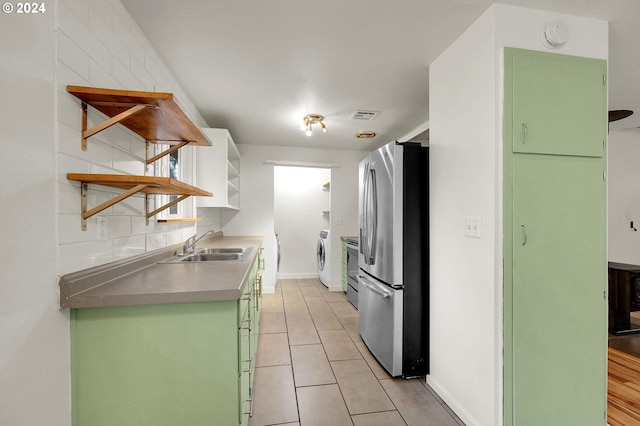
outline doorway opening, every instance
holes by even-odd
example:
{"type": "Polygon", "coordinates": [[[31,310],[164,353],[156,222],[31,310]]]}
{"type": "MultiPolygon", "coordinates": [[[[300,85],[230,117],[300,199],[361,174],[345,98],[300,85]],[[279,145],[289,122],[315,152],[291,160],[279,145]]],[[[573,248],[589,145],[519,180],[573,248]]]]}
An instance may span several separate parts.
{"type": "MultiPolygon", "coordinates": [[[[331,168],[326,168],[283,166],[274,166],[274,225],[279,244],[278,279],[317,278],[321,275],[318,267],[317,248],[321,231],[330,231],[331,190],[330,192],[331,168]]],[[[329,269],[330,262],[325,249],[324,269],[329,269]]]]}

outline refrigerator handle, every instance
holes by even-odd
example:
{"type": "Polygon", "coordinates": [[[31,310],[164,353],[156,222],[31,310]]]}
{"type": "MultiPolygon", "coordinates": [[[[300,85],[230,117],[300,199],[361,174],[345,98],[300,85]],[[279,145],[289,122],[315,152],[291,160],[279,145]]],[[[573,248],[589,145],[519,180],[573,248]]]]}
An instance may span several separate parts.
{"type": "Polygon", "coordinates": [[[367,243],[367,252],[365,256],[365,263],[371,265],[375,264],[376,251],[378,207],[377,202],[377,195],[376,176],[375,169],[368,167],[367,184],[367,210],[366,227],[365,232],[367,235],[366,239],[367,243]]]}
{"type": "Polygon", "coordinates": [[[373,292],[381,296],[386,299],[390,298],[393,294],[393,292],[383,288],[379,285],[370,281],[366,276],[359,275],[360,283],[361,284],[373,292]]]}
{"type": "Polygon", "coordinates": [[[367,227],[367,223],[368,197],[368,186],[369,182],[368,180],[370,163],[366,163],[364,168],[362,193],[360,217],[360,238],[359,251],[364,255],[365,261],[368,257],[367,227]]]}

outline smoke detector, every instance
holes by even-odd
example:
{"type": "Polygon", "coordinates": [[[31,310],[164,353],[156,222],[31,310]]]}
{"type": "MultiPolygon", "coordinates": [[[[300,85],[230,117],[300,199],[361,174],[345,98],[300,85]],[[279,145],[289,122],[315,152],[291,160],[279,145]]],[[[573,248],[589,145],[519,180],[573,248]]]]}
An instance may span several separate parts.
{"type": "Polygon", "coordinates": [[[379,113],[378,111],[358,110],[357,110],[351,115],[350,120],[370,121],[376,118],[379,113]]]}
{"type": "Polygon", "coordinates": [[[370,139],[375,137],[376,135],[377,134],[373,131],[359,131],[353,136],[357,139],[370,139]]]}

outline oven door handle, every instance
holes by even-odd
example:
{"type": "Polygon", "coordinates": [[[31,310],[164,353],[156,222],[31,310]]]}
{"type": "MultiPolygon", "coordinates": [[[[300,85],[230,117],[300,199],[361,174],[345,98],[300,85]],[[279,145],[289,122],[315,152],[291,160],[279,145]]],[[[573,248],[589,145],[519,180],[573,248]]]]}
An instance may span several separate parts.
{"type": "Polygon", "coordinates": [[[393,295],[392,291],[388,290],[376,283],[372,282],[369,278],[365,276],[359,275],[360,281],[361,284],[373,292],[387,299],[393,295]]]}

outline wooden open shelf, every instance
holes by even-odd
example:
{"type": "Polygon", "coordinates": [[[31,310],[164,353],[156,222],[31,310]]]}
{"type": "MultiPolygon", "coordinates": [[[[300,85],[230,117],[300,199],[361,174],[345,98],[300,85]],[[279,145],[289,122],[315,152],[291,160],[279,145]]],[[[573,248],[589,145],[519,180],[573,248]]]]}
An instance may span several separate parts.
{"type": "Polygon", "coordinates": [[[201,220],[202,218],[197,217],[195,218],[182,218],[162,219],[157,219],[158,224],[159,223],[164,223],[183,222],[196,222],[201,220]]]}
{"type": "Polygon", "coordinates": [[[207,138],[183,111],[174,100],[172,93],[131,91],[69,85],[66,90],[81,100],[83,108],[82,115],[82,136],[81,145],[83,150],[87,150],[87,139],[92,136],[118,123],[132,131],[149,142],[160,144],[174,145],[160,154],[150,158],[147,153],[147,165],[187,144],[199,146],[211,146],[211,142],[207,138]],[[91,106],[111,118],[87,130],[87,105],[91,106]]]}
{"type": "Polygon", "coordinates": [[[108,174],[89,174],[67,173],[67,179],[81,182],[82,229],[86,231],[86,219],[125,199],[138,193],[151,194],[158,194],[179,195],[178,198],[149,213],[148,202],[145,202],[147,223],[149,218],[191,196],[213,196],[210,192],[200,189],[168,177],[143,176],[108,174]],[[126,191],[91,209],[87,209],[87,192],[89,183],[125,190],[126,191]]]}

